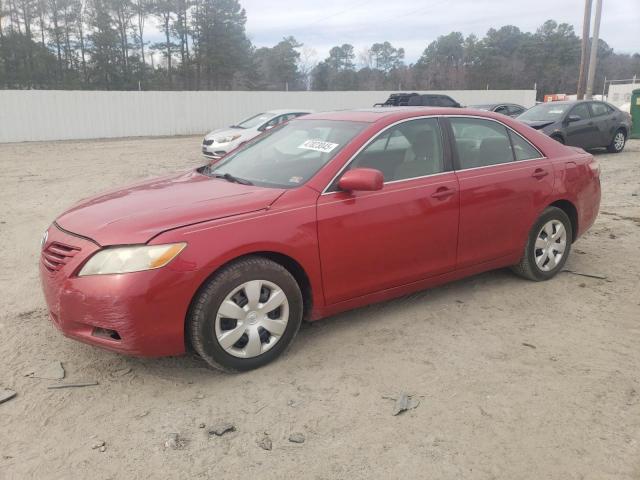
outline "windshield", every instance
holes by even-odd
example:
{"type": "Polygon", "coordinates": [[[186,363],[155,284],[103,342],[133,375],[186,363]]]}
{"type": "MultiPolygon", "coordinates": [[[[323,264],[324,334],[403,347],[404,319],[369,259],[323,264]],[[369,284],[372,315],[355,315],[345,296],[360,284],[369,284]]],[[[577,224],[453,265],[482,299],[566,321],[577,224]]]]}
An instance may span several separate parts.
{"type": "Polygon", "coordinates": [[[239,128],[247,129],[254,128],[261,125],[265,122],[275,117],[275,114],[269,113],[261,113],[245,120],[238,124],[232,126],[232,127],[239,128]]]}
{"type": "Polygon", "coordinates": [[[284,188],[294,188],[306,182],[360,132],[366,127],[367,123],[321,120],[295,120],[274,129],[263,135],[236,152],[229,155],[203,172],[209,175],[237,179],[261,186],[284,188]]]}
{"type": "Polygon", "coordinates": [[[570,104],[561,104],[548,103],[544,104],[540,104],[533,107],[521,114],[518,118],[519,120],[536,121],[555,121],[560,120],[572,105],[570,104]]]}

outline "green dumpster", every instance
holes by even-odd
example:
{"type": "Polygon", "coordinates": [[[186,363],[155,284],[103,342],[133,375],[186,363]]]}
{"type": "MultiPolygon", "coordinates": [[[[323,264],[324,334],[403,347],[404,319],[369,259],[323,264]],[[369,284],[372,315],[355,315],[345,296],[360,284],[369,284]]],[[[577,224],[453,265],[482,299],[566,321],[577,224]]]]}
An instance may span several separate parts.
{"type": "Polygon", "coordinates": [[[632,91],[630,112],[632,119],[632,126],[630,138],[636,139],[640,139],[640,89],[636,89],[632,91]]]}

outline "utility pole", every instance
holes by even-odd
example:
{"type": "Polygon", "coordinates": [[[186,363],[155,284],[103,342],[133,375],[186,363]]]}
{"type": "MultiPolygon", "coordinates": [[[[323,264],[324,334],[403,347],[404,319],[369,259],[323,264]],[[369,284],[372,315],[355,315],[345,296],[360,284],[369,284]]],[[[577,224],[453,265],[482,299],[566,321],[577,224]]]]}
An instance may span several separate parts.
{"type": "Polygon", "coordinates": [[[602,9],[602,0],[596,0],[596,8],[592,41],[591,46],[589,66],[588,73],[586,91],[585,95],[587,99],[591,99],[592,97],[595,74],[597,63],[597,55],[599,36],[599,32],[602,9]]]}
{"type": "Polygon", "coordinates": [[[585,4],[584,13],[582,33],[581,52],[581,58],[579,76],[577,88],[577,99],[581,101],[584,97],[586,77],[587,73],[589,44],[592,0],[585,0],[585,4]]]}

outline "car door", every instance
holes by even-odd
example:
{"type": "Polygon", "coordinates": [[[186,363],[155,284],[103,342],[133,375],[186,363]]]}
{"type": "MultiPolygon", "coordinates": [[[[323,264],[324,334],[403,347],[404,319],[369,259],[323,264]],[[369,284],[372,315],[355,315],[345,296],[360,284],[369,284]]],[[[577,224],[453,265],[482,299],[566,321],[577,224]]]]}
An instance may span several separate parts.
{"type": "Polygon", "coordinates": [[[402,285],[455,269],[458,228],[458,182],[452,170],[449,146],[444,140],[438,119],[433,117],[408,120],[387,128],[366,145],[340,173],[355,168],[373,168],[382,171],[385,179],[382,190],[369,192],[343,192],[336,187],[340,174],[318,200],[317,213],[319,248],[326,303],[331,304],[402,285]]]}
{"type": "Polygon", "coordinates": [[[600,140],[599,133],[594,121],[591,117],[590,110],[588,106],[588,102],[581,102],[574,106],[568,113],[564,120],[565,126],[565,142],[567,145],[576,146],[583,148],[592,148],[598,146],[600,140]],[[576,120],[570,121],[570,117],[576,117],[576,120]]]}
{"type": "Polygon", "coordinates": [[[544,207],[553,187],[553,172],[550,162],[537,149],[521,136],[497,120],[465,117],[448,117],[454,146],[454,165],[460,188],[460,220],[457,261],[457,268],[461,269],[474,265],[510,256],[522,251],[530,228],[544,207]]]}
{"type": "Polygon", "coordinates": [[[598,132],[598,144],[594,146],[607,146],[611,141],[615,132],[617,124],[616,116],[614,110],[604,103],[602,102],[590,102],[589,105],[592,117],[598,132]]]}

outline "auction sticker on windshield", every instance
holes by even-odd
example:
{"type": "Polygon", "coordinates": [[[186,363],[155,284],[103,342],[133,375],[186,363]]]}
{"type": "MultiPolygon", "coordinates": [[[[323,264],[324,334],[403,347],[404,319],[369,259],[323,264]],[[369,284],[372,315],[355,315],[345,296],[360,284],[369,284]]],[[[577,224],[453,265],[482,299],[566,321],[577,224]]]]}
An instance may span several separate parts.
{"type": "Polygon", "coordinates": [[[324,153],[328,153],[335,149],[339,144],[318,140],[309,139],[304,142],[298,146],[299,149],[303,149],[317,151],[324,153]]]}

